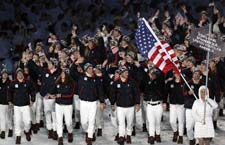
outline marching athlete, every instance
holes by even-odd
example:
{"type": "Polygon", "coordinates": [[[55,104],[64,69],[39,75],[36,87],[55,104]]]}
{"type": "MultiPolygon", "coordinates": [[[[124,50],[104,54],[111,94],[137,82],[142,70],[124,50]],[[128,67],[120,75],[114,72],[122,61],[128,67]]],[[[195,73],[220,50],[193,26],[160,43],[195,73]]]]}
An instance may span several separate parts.
{"type": "Polygon", "coordinates": [[[56,98],[56,102],[55,106],[56,112],[56,125],[58,137],[58,145],[63,145],[63,117],[64,117],[66,125],[68,132],[68,141],[69,143],[73,142],[73,135],[72,130],[73,132],[72,121],[73,103],[73,97],[75,88],[75,84],[74,83],[66,71],[62,71],[60,75],[56,81],[54,88],[51,94],[54,94],[56,98]]]}
{"type": "Polygon", "coordinates": [[[21,134],[22,132],[21,125],[23,121],[24,127],[24,132],[26,136],[27,141],[31,141],[30,132],[29,132],[31,125],[31,119],[30,106],[28,105],[32,105],[35,101],[35,94],[34,89],[31,82],[27,80],[26,81],[24,77],[23,70],[19,68],[18,68],[16,72],[16,79],[10,84],[9,91],[9,101],[8,99],[9,104],[11,107],[14,106],[14,120],[15,130],[16,140],[16,144],[20,144],[21,142],[21,134]]]}
{"type": "MultiPolygon", "coordinates": [[[[81,54],[80,50],[78,48],[74,48],[74,51],[72,56],[73,56],[75,60],[74,59],[74,63],[71,66],[69,71],[70,73],[70,75],[75,82],[76,84],[78,80],[77,74],[76,76],[77,72],[82,73],[83,73],[83,68],[81,66],[85,65],[84,64],[85,59],[81,54]]],[[[80,129],[80,100],[78,95],[78,91],[76,88],[75,93],[73,98],[74,102],[74,112],[75,124],[74,129],[80,129]]]]}
{"type": "MultiPolygon", "coordinates": [[[[104,125],[103,111],[101,110],[100,101],[98,101],[98,106],[96,116],[96,122],[97,136],[102,136],[102,129],[104,125]]],[[[94,67],[94,72],[99,81],[99,86],[100,84],[102,88],[103,88],[104,74],[103,76],[102,70],[102,66],[100,65],[96,65],[95,69],[94,67]]],[[[104,88],[103,91],[103,96],[105,96],[105,93],[104,88]]]]}
{"type": "Polygon", "coordinates": [[[123,66],[120,70],[120,76],[119,80],[114,83],[114,88],[112,92],[111,100],[111,104],[114,109],[116,103],[116,108],[118,121],[119,131],[119,135],[118,144],[123,145],[124,145],[125,139],[125,134],[126,136],[126,142],[131,145],[131,138],[134,120],[134,116],[135,110],[137,113],[140,109],[140,99],[138,87],[136,85],[134,81],[129,78],[129,73],[127,68],[123,66]]]}
{"type": "Polygon", "coordinates": [[[36,72],[36,75],[40,76],[41,80],[41,82],[40,93],[43,98],[44,110],[46,122],[46,126],[48,131],[48,138],[51,139],[57,140],[56,125],[55,106],[55,99],[54,97],[52,98],[49,91],[52,89],[57,78],[60,74],[61,70],[57,68],[57,64],[58,64],[57,60],[53,59],[52,58],[49,62],[46,57],[47,66],[48,64],[48,69],[44,69],[36,65],[32,60],[28,60],[28,68],[33,71],[36,72]]]}
{"type": "Polygon", "coordinates": [[[8,121],[8,111],[9,113],[8,108],[9,108],[8,103],[9,88],[10,82],[8,75],[8,73],[6,69],[3,69],[1,72],[0,89],[0,129],[1,131],[0,138],[5,139],[5,134],[8,121]]]}
{"type": "Polygon", "coordinates": [[[166,102],[166,98],[164,94],[163,94],[165,86],[161,72],[160,73],[158,69],[152,68],[148,70],[148,75],[149,77],[143,82],[144,84],[144,100],[146,101],[147,105],[146,109],[147,119],[148,124],[149,122],[148,131],[149,135],[148,139],[148,143],[153,144],[154,144],[154,141],[159,142],[161,142],[160,132],[161,130],[160,128],[161,124],[161,120],[163,111],[163,107],[162,102],[164,103],[166,102]]]}
{"type": "Polygon", "coordinates": [[[170,122],[172,129],[174,133],[172,142],[176,142],[179,144],[183,144],[184,120],[184,102],[185,88],[183,83],[182,82],[181,78],[178,74],[174,73],[174,75],[173,79],[168,82],[167,81],[166,88],[167,96],[169,97],[170,109],[170,122]],[[178,120],[178,124],[177,126],[177,122],[178,120]],[[179,139],[178,137],[179,135],[179,139]]]}
{"type": "Polygon", "coordinates": [[[194,129],[195,121],[192,114],[192,107],[195,100],[194,93],[197,94],[199,89],[202,84],[201,80],[200,79],[201,74],[200,70],[196,69],[195,69],[193,73],[192,79],[189,82],[189,84],[192,90],[186,87],[187,93],[184,100],[184,106],[186,110],[185,109],[186,121],[187,136],[189,140],[189,145],[193,145],[195,144],[194,135],[194,129]]]}
{"type": "Polygon", "coordinates": [[[101,102],[100,107],[101,111],[103,111],[105,107],[105,104],[103,96],[103,89],[100,84],[99,86],[99,81],[97,77],[96,77],[94,73],[92,64],[88,63],[87,62],[84,66],[84,74],[78,74],[79,79],[78,80],[78,93],[80,100],[80,105],[81,123],[82,127],[86,133],[86,141],[87,145],[92,145],[92,141],[95,141],[95,119],[96,117],[98,100],[101,102]]]}

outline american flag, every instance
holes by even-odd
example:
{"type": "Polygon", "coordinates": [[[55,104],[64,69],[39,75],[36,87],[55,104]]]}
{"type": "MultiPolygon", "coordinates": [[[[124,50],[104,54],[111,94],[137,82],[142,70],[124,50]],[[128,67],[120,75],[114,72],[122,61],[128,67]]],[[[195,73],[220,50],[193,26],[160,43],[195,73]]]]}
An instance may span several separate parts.
{"type": "Polygon", "coordinates": [[[164,41],[159,41],[159,40],[149,25],[147,21],[143,18],[142,18],[139,23],[139,25],[135,35],[136,42],[139,50],[144,57],[148,57],[159,69],[165,73],[166,73],[172,69],[177,73],[180,74],[179,68],[180,68],[179,62],[174,51],[169,45],[169,44],[164,41]]]}

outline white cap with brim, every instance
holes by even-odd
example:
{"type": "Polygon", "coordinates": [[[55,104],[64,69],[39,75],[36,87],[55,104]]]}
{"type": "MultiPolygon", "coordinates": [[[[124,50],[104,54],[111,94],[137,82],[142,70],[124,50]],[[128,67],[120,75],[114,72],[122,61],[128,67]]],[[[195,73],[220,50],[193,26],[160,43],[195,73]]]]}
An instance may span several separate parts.
{"type": "Polygon", "coordinates": [[[135,53],[131,51],[128,51],[127,54],[129,56],[134,59],[135,59],[135,53]]]}
{"type": "Polygon", "coordinates": [[[1,74],[5,73],[9,74],[8,73],[7,69],[2,69],[1,74]]]}
{"type": "Polygon", "coordinates": [[[119,73],[120,71],[120,75],[121,74],[126,71],[128,71],[128,68],[124,66],[122,68],[121,66],[119,73]]]}
{"type": "Polygon", "coordinates": [[[84,71],[86,71],[89,67],[93,67],[93,65],[89,63],[86,63],[84,66],[84,71]]]}
{"type": "Polygon", "coordinates": [[[23,69],[21,68],[17,68],[16,73],[16,74],[20,72],[24,73],[23,72],[23,69]]]}

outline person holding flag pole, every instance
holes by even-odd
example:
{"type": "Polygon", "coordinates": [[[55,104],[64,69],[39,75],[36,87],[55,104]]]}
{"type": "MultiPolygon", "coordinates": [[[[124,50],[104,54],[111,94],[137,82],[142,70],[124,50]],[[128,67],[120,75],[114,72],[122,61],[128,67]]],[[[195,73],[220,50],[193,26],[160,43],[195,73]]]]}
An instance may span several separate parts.
{"type": "MultiPolygon", "coordinates": [[[[137,31],[135,35],[136,42],[138,46],[139,51],[146,57],[147,57],[151,60],[153,60],[153,63],[161,70],[166,74],[168,72],[172,69],[174,69],[175,73],[179,74],[182,78],[187,86],[191,89],[191,88],[187,81],[181,73],[179,64],[178,60],[174,51],[169,45],[168,43],[162,41],[162,43],[149,25],[145,18],[142,18],[139,20],[142,26],[142,24],[145,26],[141,27],[139,26],[137,31]],[[153,43],[151,42],[149,41],[153,41],[153,43]]],[[[198,99],[198,97],[194,94],[195,99],[198,99]]]]}
{"type": "MultiPolygon", "coordinates": [[[[144,18],[140,18],[139,21],[139,25],[135,35],[136,42],[139,50],[143,56],[148,57],[155,65],[158,68],[163,72],[166,74],[166,73],[172,69],[179,75],[180,75],[189,89],[195,99],[198,99],[193,90],[184,77],[181,73],[180,69],[179,68],[179,63],[175,53],[173,49],[172,50],[168,43],[162,41],[162,43],[144,18]]],[[[152,137],[150,133],[152,129],[150,124],[149,126],[149,139],[153,138],[152,137]]],[[[152,140],[147,141],[151,144],[154,144],[154,141],[152,140]]]]}
{"type": "MultiPolygon", "coordinates": [[[[199,143],[199,145],[210,145],[210,139],[212,139],[215,135],[214,131],[215,125],[212,121],[213,121],[212,117],[213,115],[213,111],[215,111],[218,106],[218,105],[215,101],[215,97],[214,100],[213,100],[209,98],[212,94],[212,92],[210,93],[209,94],[208,83],[210,88],[209,80],[210,82],[209,73],[209,53],[213,48],[210,47],[210,43],[208,46],[206,58],[206,73],[205,86],[201,86],[199,89],[199,97],[200,99],[195,101],[192,108],[192,115],[194,118],[196,122],[195,125],[195,138],[198,139],[199,143]]],[[[209,16],[210,23],[209,24],[209,28],[208,39],[206,40],[209,40],[211,36],[212,22],[211,16],[209,16]]]]}

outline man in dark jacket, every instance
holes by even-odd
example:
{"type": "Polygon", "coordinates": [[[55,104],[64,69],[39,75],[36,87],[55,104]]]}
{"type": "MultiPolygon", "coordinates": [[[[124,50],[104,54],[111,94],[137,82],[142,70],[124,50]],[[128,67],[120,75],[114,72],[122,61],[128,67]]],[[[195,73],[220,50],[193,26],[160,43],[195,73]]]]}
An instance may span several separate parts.
{"type": "Polygon", "coordinates": [[[101,112],[105,107],[105,104],[103,94],[103,89],[101,86],[103,85],[99,85],[99,78],[96,77],[94,73],[92,64],[88,63],[87,62],[84,66],[84,74],[78,74],[78,93],[80,100],[80,110],[81,120],[81,124],[83,128],[86,133],[86,141],[87,145],[92,145],[92,141],[96,140],[95,139],[95,134],[94,136],[95,128],[95,122],[97,109],[97,105],[98,99],[100,102],[100,108],[101,112]]]}
{"type": "Polygon", "coordinates": [[[146,110],[147,118],[148,124],[149,122],[148,131],[149,135],[148,139],[148,143],[153,144],[154,144],[155,139],[157,142],[161,142],[160,131],[161,130],[160,127],[163,110],[163,106],[161,102],[166,103],[166,97],[164,93],[165,91],[165,87],[163,73],[158,70],[154,68],[150,68],[148,71],[148,78],[145,79],[143,83],[144,83],[144,88],[143,92],[144,96],[144,99],[147,105],[146,110]]]}
{"type": "Polygon", "coordinates": [[[167,96],[169,97],[170,109],[170,122],[172,129],[174,133],[172,142],[176,142],[179,144],[183,144],[183,140],[184,124],[184,100],[185,90],[185,86],[181,79],[181,78],[178,74],[174,74],[174,75],[173,79],[167,82],[166,87],[167,96]],[[178,137],[179,134],[179,139],[178,137]]]}
{"type": "Polygon", "coordinates": [[[31,82],[27,80],[24,79],[24,77],[23,70],[19,68],[16,72],[16,79],[10,84],[9,91],[9,97],[8,101],[10,106],[14,106],[14,120],[15,128],[16,140],[16,144],[20,144],[21,142],[21,134],[22,130],[21,127],[22,121],[24,124],[24,128],[27,141],[30,141],[31,139],[29,131],[30,130],[31,122],[30,105],[32,105],[35,101],[35,94],[34,89],[31,82]]]}
{"type": "Polygon", "coordinates": [[[133,125],[134,117],[134,113],[135,111],[138,112],[140,108],[140,97],[138,89],[135,82],[129,78],[129,72],[127,68],[126,67],[122,67],[120,73],[120,79],[114,83],[114,87],[111,98],[111,105],[115,105],[116,103],[117,109],[117,115],[119,126],[119,136],[118,143],[121,145],[123,145],[125,140],[124,138],[125,134],[127,135],[126,142],[130,144],[131,142],[131,137],[133,125]],[[126,128],[126,124],[127,122],[127,126],[126,128]],[[126,131],[127,129],[127,133],[126,131]]]}
{"type": "MultiPolygon", "coordinates": [[[[1,113],[0,118],[0,125],[1,123],[0,128],[1,132],[0,137],[3,139],[5,139],[5,135],[6,127],[8,121],[12,121],[10,120],[8,120],[8,94],[10,82],[8,75],[8,73],[6,69],[3,69],[1,72],[1,77],[2,75],[0,82],[0,115],[1,113]]],[[[9,129],[12,131],[12,130],[11,126],[9,129]]]]}
{"type": "Polygon", "coordinates": [[[193,73],[192,79],[188,82],[191,88],[186,87],[187,93],[186,97],[185,95],[184,106],[186,110],[185,112],[186,118],[186,122],[187,136],[189,140],[189,145],[194,145],[194,126],[195,122],[193,117],[192,114],[192,107],[195,100],[194,94],[198,94],[198,91],[202,83],[200,79],[201,74],[200,70],[196,69],[195,69],[193,73]]]}
{"type": "MultiPolygon", "coordinates": [[[[104,125],[104,117],[103,119],[104,112],[101,110],[100,103],[98,100],[98,104],[96,116],[96,122],[97,136],[102,136],[102,129],[104,125]]],[[[105,78],[107,74],[104,75],[102,70],[102,66],[100,65],[96,65],[96,67],[94,69],[95,74],[98,79],[99,86],[102,88],[103,92],[104,99],[106,95],[106,90],[104,88],[104,84],[103,86],[104,82],[106,85],[107,81],[106,83],[104,76],[105,78]]]]}
{"type": "Polygon", "coordinates": [[[46,127],[48,130],[48,137],[49,139],[52,138],[55,140],[57,140],[56,126],[55,107],[55,99],[50,95],[50,91],[55,84],[55,82],[57,78],[60,74],[61,70],[57,68],[57,60],[53,59],[52,58],[49,62],[46,57],[46,61],[48,65],[48,69],[44,69],[38,66],[31,60],[28,61],[28,68],[33,71],[36,72],[36,75],[40,76],[41,80],[40,94],[44,99],[43,98],[44,109],[46,121],[46,127]]]}

